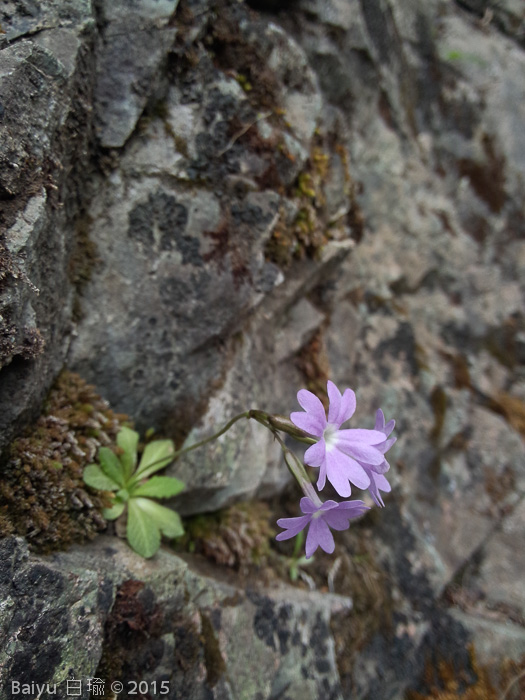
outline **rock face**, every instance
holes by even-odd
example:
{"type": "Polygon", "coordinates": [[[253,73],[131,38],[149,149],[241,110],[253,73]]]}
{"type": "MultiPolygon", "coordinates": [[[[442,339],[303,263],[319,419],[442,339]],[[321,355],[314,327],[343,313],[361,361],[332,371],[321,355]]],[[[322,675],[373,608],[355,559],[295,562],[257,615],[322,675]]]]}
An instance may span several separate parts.
{"type": "MultiPolygon", "coordinates": [[[[150,427],[178,440],[197,441],[248,407],[288,413],[300,386],[322,390],[327,377],[357,390],[359,418],[370,421],[378,406],[397,421],[398,441],[392,452],[394,493],[377,533],[385,547],[381,557],[399,595],[395,630],[403,644],[389,647],[387,635],[366,640],[351,671],[338,661],[340,686],[333,686],[333,698],[352,689],[352,697],[399,698],[422,669],[413,660],[452,631],[472,637],[483,660],[525,652],[524,554],[525,450],[525,207],[525,100],[524,9],[517,0],[488,4],[474,0],[411,2],[407,0],[303,0],[285,3],[214,0],[103,0],[4,2],[0,21],[0,449],[38,410],[46,392],[63,363],[96,385],[116,410],[127,412],[142,431],[150,427]],[[379,666],[389,683],[378,683],[379,666]]],[[[171,473],[186,481],[187,490],[177,507],[186,514],[210,511],[239,499],[276,492],[287,479],[276,445],[259,426],[240,421],[223,439],[171,466],[171,473]]],[[[243,648],[233,632],[257,615],[253,599],[226,608],[224,640],[210,609],[229,594],[220,592],[203,614],[193,607],[195,638],[214,628],[211,647],[197,641],[190,665],[217,697],[246,697],[207,664],[219,645],[224,664],[243,648]]],[[[110,598],[84,614],[96,645],[81,663],[90,674],[100,662],[102,628],[118,605],[118,585],[143,578],[131,556],[109,582],[110,598]]],[[[262,697],[285,697],[286,675],[299,669],[295,650],[274,645],[261,662],[262,697]],[[271,670],[285,654],[274,681],[271,670]]],[[[98,572],[112,569],[94,544],[85,595],[94,595],[98,572]]],[[[317,697],[324,671],[318,670],[296,697],[317,697]]],[[[309,634],[316,622],[307,616],[301,629],[299,603],[289,633],[309,634]]],[[[178,633],[162,623],[160,660],[178,633]]],[[[326,673],[333,673],[333,636],[326,649],[326,673]]],[[[181,562],[170,562],[178,581],[189,575],[181,562]]],[[[72,622],[71,634],[56,637],[65,646],[80,633],[72,622]]],[[[77,600],[64,582],[67,600],[57,618],[77,600]]],[[[45,682],[66,672],[57,665],[45,682]]],[[[177,693],[200,697],[182,685],[177,693]]]]}
{"type": "Polygon", "coordinates": [[[108,695],[110,683],[119,678],[130,698],[137,683],[147,684],[153,696],[199,699],[270,698],[285,692],[291,698],[314,700],[322,695],[338,700],[342,698],[338,677],[334,645],[329,626],[331,615],[351,607],[351,601],[342,597],[297,591],[293,601],[277,590],[267,594],[245,592],[192,571],[184,561],[161,551],[152,564],[140,560],[121,542],[100,537],[97,544],[54,557],[33,561],[20,541],[13,538],[2,541],[1,586],[6,595],[0,618],[2,641],[0,686],[3,698],[16,698],[17,683],[49,684],[51,692],[41,697],[52,698],[56,683],[56,697],[66,697],[66,690],[82,688],[80,698],[90,698],[87,677],[105,680],[108,695]]]}
{"type": "Polygon", "coordinates": [[[0,387],[0,450],[21,423],[38,414],[42,399],[63,363],[68,341],[74,294],[72,279],[80,272],[71,266],[71,261],[78,258],[73,228],[79,209],[79,194],[84,187],[77,176],[86,167],[91,133],[90,111],[93,103],[95,25],[90,2],[4,3],[1,11],[0,124],[0,363],[1,370],[0,387]]]}

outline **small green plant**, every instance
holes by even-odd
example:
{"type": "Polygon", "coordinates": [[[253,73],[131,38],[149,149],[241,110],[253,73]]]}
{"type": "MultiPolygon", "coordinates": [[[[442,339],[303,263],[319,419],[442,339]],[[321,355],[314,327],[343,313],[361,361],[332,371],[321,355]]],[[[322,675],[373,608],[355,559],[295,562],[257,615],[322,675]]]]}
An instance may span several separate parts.
{"type": "Polygon", "coordinates": [[[121,450],[120,457],[107,447],[100,447],[98,454],[99,464],[91,464],[86,467],[83,474],[84,482],[93,489],[114,492],[114,504],[102,512],[106,520],[115,520],[123,515],[127,506],[127,517],[126,534],[129,544],[137,553],[146,558],[153,556],[160,546],[161,533],[169,538],[179,537],[185,533],[180,517],[176,512],[157,503],[154,499],[174,497],[184,489],[184,484],[176,478],[165,476],[151,476],[156,472],[164,468],[173,460],[175,453],[173,440],[158,440],[150,442],[145,447],[137,467],[137,455],[139,434],[124,426],[117,435],[117,444],[121,450]]]}
{"type": "Polygon", "coordinates": [[[304,535],[304,531],[300,531],[296,537],[294,545],[294,549],[291,558],[290,556],[288,567],[290,580],[293,582],[297,581],[300,574],[301,567],[307,566],[313,562],[314,558],[307,559],[305,555],[301,555],[301,553],[305,537],[304,535]]]}
{"type": "Polygon", "coordinates": [[[486,67],[489,63],[475,54],[468,53],[458,50],[453,49],[446,52],[444,55],[445,60],[450,61],[460,61],[472,63],[482,67],[486,67]]]}

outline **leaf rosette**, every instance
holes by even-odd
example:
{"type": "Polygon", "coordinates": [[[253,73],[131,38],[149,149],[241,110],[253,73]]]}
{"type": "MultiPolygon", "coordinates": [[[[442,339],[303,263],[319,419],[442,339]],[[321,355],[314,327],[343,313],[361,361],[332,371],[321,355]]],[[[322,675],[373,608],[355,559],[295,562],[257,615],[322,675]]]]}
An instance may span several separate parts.
{"type": "Polygon", "coordinates": [[[148,443],[143,450],[139,463],[138,458],[139,434],[129,428],[123,427],[117,437],[117,444],[120,449],[120,456],[107,447],[100,447],[98,455],[98,464],[91,464],[86,467],[83,474],[84,482],[93,489],[113,492],[113,505],[102,512],[106,520],[115,520],[127,513],[126,534],[129,545],[141,556],[149,558],[155,554],[160,546],[161,535],[172,539],[184,535],[184,529],[179,515],[173,510],[157,503],[157,499],[171,498],[179,494],[185,486],[181,481],[173,477],[153,475],[164,468],[173,460],[176,451],[172,440],[158,440],[148,443]]]}

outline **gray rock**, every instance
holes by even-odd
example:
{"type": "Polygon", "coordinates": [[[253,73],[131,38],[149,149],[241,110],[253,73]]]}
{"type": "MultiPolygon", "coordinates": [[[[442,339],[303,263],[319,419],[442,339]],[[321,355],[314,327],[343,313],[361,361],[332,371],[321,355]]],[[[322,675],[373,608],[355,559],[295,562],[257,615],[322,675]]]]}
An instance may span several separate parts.
{"type": "Polygon", "coordinates": [[[511,514],[507,516],[500,529],[491,538],[484,549],[479,584],[490,606],[507,606],[511,610],[515,610],[519,616],[525,617],[525,600],[521,583],[521,577],[525,565],[523,551],[521,544],[525,527],[525,502],[523,498],[511,514]]]}
{"type": "Polygon", "coordinates": [[[110,0],[100,4],[100,21],[102,28],[97,54],[97,78],[95,92],[96,129],[101,145],[107,148],[118,148],[123,146],[135,128],[137,122],[154,90],[155,82],[159,76],[175,36],[175,29],[169,22],[178,5],[178,0],[165,0],[159,3],[148,0],[138,0],[132,4],[110,0]]]}
{"type": "MultiPolygon", "coordinates": [[[[398,442],[391,452],[393,494],[373,531],[384,543],[380,559],[393,575],[392,644],[381,634],[365,641],[341,692],[357,697],[401,697],[422,671],[424,654],[440,650],[449,658],[463,654],[470,633],[486,657],[518,652],[521,642],[523,561],[515,554],[523,531],[524,455],[521,420],[525,390],[525,264],[523,186],[525,168],[523,10],[510,0],[489,7],[475,0],[453,3],[364,0],[351,6],[339,0],[300,0],[274,16],[255,14],[242,3],[178,2],[35,2],[3,3],[0,42],[1,357],[0,392],[2,445],[33,414],[63,361],[94,383],[117,410],[128,411],[141,431],[151,426],[181,441],[202,439],[238,412],[254,406],[288,414],[305,379],[294,358],[320,330],[335,382],[357,390],[358,410],[352,425],[372,426],[376,408],[397,419],[398,442]],[[289,267],[268,252],[279,237],[290,245],[289,267]],[[450,616],[435,600],[450,600],[450,616]],[[465,581],[462,598],[456,591],[458,578],[465,581]]],[[[167,593],[168,579],[190,577],[205,606],[193,599],[181,624],[148,630],[162,669],[170,669],[174,653],[192,678],[177,679],[176,695],[204,697],[194,681],[206,679],[215,697],[237,697],[255,680],[268,696],[284,693],[315,697],[326,674],[334,677],[333,696],[340,694],[329,636],[315,678],[299,677],[301,646],[280,649],[281,638],[262,628],[255,644],[260,664],[256,674],[244,657],[251,622],[265,605],[255,598],[227,606],[227,595],[168,557],[166,572],[134,560],[116,567],[126,577],[156,581],[151,587],[176,617],[184,603],[167,593]],[[246,662],[228,678],[208,665],[218,646],[223,662],[237,656],[246,662]],[[224,610],[224,632],[213,616],[219,606],[224,610]]],[[[189,487],[178,505],[185,513],[207,512],[241,498],[275,492],[288,478],[275,444],[260,426],[243,421],[216,443],[186,456],[169,469],[189,487]]],[[[95,544],[85,579],[76,564],[88,551],[21,565],[22,573],[42,565],[50,578],[72,566],[87,600],[99,586],[93,573],[113,568],[95,544]]],[[[66,579],[51,642],[67,660],[82,627],[70,615],[73,583],[66,579]]],[[[9,629],[19,629],[20,665],[30,657],[29,622],[19,623],[8,605],[4,642],[16,655],[9,629]]],[[[92,673],[106,613],[101,604],[89,619],[95,645],[81,663],[92,673]]],[[[307,609],[304,620],[280,631],[305,636],[316,626],[307,609]]],[[[112,602],[122,578],[108,574],[112,602]]],[[[42,626],[45,606],[26,613],[42,626]]],[[[137,593],[141,610],[149,610],[148,593],[137,593]]],[[[302,601],[292,614],[301,619],[302,601]]]]}
{"type": "Polygon", "coordinates": [[[510,36],[513,37],[523,45],[525,41],[525,11],[522,4],[517,0],[505,0],[495,3],[487,3],[480,0],[461,0],[457,3],[463,6],[477,15],[481,21],[481,26],[489,26],[493,24],[510,36]]]}
{"type": "Polygon", "coordinates": [[[94,24],[88,3],[28,3],[24,8],[7,5],[3,10],[2,21],[5,35],[0,46],[0,189],[2,201],[0,207],[0,364],[3,368],[0,383],[0,401],[3,407],[0,419],[0,450],[21,425],[38,414],[41,401],[64,361],[73,303],[71,279],[76,273],[70,265],[70,253],[76,244],[66,236],[79,210],[78,172],[85,168],[90,131],[88,98],[93,81],[91,59],[94,24]]]}
{"type": "MultiPolygon", "coordinates": [[[[249,16],[239,6],[223,19],[239,27],[230,56],[223,57],[226,65],[214,65],[200,43],[192,48],[198,57],[191,65],[178,48],[179,67],[171,73],[165,92],[146,114],[125,147],[118,165],[89,206],[90,234],[102,262],[82,292],[82,318],[76,328],[68,363],[102,391],[118,409],[132,413],[140,428],[155,427],[184,435],[209,399],[209,386],[223,382],[232,363],[248,373],[232,338],[241,331],[246,333],[246,343],[250,343],[249,317],[284,279],[273,263],[266,261],[265,248],[281,214],[283,184],[292,182],[306,162],[320,113],[321,99],[314,74],[298,46],[280,28],[249,16]],[[242,50],[269,62],[257,85],[245,93],[228,64],[242,50]],[[268,108],[269,99],[284,109],[287,125],[268,108]],[[293,157],[283,156],[286,147],[294,148],[293,157]],[[269,187],[262,184],[263,178],[274,178],[269,187]]],[[[307,329],[298,328],[292,345],[277,352],[290,355],[299,348],[322,319],[314,310],[307,329]]],[[[210,40],[223,41],[221,24],[214,35],[201,17],[195,24],[210,40]]],[[[101,58],[112,80],[123,78],[102,52],[101,58]]],[[[247,478],[254,487],[262,476],[247,478]]],[[[99,103],[103,114],[110,114],[106,107],[99,103]]],[[[128,122],[117,120],[119,130],[128,122]]]]}
{"type": "MultiPolygon", "coordinates": [[[[429,3],[424,11],[409,3],[366,3],[349,30],[337,3],[306,2],[301,21],[282,21],[307,52],[328,101],[351,109],[350,132],[347,138],[353,176],[362,184],[358,200],[366,223],[364,239],[328,282],[322,297],[335,306],[325,337],[334,380],[357,390],[358,406],[355,426],[371,419],[378,406],[397,421],[398,442],[391,452],[391,477],[414,537],[412,561],[426,571],[435,594],[454,583],[456,574],[476,567],[477,557],[486,552],[483,581],[473,578],[473,590],[483,590],[487,600],[478,609],[488,620],[498,584],[488,594],[487,583],[500,570],[501,597],[509,607],[499,620],[510,619],[520,607],[514,583],[524,564],[510,556],[512,533],[524,533],[513,510],[522,497],[523,443],[509,414],[497,415],[501,391],[519,397],[523,371],[518,336],[522,329],[525,279],[517,261],[523,256],[524,209],[515,196],[523,179],[523,85],[516,82],[514,66],[523,64],[523,52],[494,26],[512,4],[494,8],[493,22],[484,27],[471,16],[443,3],[429,3]],[[344,29],[337,42],[326,41],[326,32],[334,26],[344,29]]],[[[505,634],[495,623],[494,634],[505,646],[505,634]]]]}
{"type": "Polygon", "coordinates": [[[4,672],[0,681],[1,694],[11,698],[12,683],[57,684],[57,694],[66,697],[67,681],[82,680],[81,698],[89,697],[86,678],[101,678],[107,685],[118,679],[127,687],[131,682],[168,683],[170,697],[233,699],[253,697],[270,698],[286,689],[289,698],[316,698],[324,691],[335,699],[342,698],[329,622],[331,615],[351,608],[351,601],[341,596],[308,593],[284,587],[268,591],[246,591],[205,576],[171,553],[163,550],[149,563],[134,555],[122,541],[105,537],[84,548],[46,558],[29,557],[22,541],[11,538],[2,541],[2,609],[0,613],[1,663],[4,672]]]}

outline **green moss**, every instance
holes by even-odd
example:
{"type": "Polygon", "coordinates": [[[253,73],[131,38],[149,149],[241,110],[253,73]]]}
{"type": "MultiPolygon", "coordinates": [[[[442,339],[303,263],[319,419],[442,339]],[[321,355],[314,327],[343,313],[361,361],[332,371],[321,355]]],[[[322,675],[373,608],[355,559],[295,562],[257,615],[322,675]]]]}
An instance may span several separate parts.
{"type": "Polygon", "coordinates": [[[234,5],[223,5],[208,25],[208,32],[203,42],[217,67],[227,74],[233,74],[243,88],[250,103],[258,110],[262,108],[274,108],[279,105],[280,87],[275,73],[268,65],[267,57],[258,45],[247,40],[239,30],[239,16],[234,5]]]}
{"type": "Polygon", "coordinates": [[[92,220],[89,216],[85,216],[77,221],[74,247],[70,256],[69,263],[69,278],[72,283],[76,285],[80,292],[91,278],[94,267],[100,262],[95,243],[91,240],[89,236],[92,220]]]}
{"type": "Polygon", "coordinates": [[[355,187],[349,171],[347,150],[339,144],[331,148],[318,131],[314,138],[314,143],[308,160],[294,182],[284,193],[296,205],[297,213],[293,222],[289,223],[284,209],[266,248],[266,258],[285,269],[294,261],[306,258],[317,259],[323,247],[331,240],[347,239],[349,230],[356,240],[360,240],[363,225],[362,216],[355,200],[355,187]],[[338,159],[342,165],[344,174],[343,190],[350,202],[349,211],[336,219],[330,219],[331,212],[327,211],[325,189],[332,165],[332,159],[338,159]]]}
{"type": "Polygon", "coordinates": [[[270,553],[270,540],[275,534],[270,525],[270,510],[265,503],[241,503],[216,513],[192,517],[185,523],[186,535],[178,541],[177,548],[203,555],[217,564],[245,571],[251,567],[261,567],[267,564],[270,553]]]}
{"type": "Polygon", "coordinates": [[[218,681],[226,672],[226,665],[223,657],[220,648],[211,620],[207,615],[201,612],[201,634],[204,650],[205,663],[207,675],[206,680],[211,689],[216,685],[218,681]]]}
{"type": "MultiPolygon", "coordinates": [[[[73,247],[69,258],[68,275],[70,282],[75,286],[78,295],[82,295],[83,290],[91,278],[94,270],[101,262],[96,245],[90,238],[90,231],[92,223],[92,219],[87,215],[78,219],[76,223],[73,247]]],[[[79,320],[82,316],[82,312],[79,298],[77,296],[74,301],[73,312],[74,319],[79,320]]]]}
{"type": "MultiPolygon", "coordinates": [[[[131,579],[122,583],[117,591],[114,604],[106,621],[104,631],[104,639],[101,656],[95,676],[107,680],[141,681],[152,659],[147,652],[152,639],[158,638],[162,635],[165,622],[163,610],[157,603],[153,592],[142,581],[131,579]]],[[[112,700],[115,696],[106,685],[105,700],[112,700]]]]}
{"type": "Polygon", "coordinates": [[[65,371],[60,375],[48,396],[42,414],[36,423],[10,445],[0,481],[0,536],[14,533],[26,537],[32,549],[39,552],[47,552],[64,548],[73,543],[89,540],[106,527],[106,523],[100,514],[100,510],[110,504],[105,495],[85,487],[82,476],[84,467],[93,460],[100,445],[112,443],[126,417],[116,415],[90,385],[86,384],[78,375],[65,371]]]}
{"type": "Polygon", "coordinates": [[[253,89],[253,87],[246,76],[242,74],[238,74],[234,77],[245,92],[251,92],[253,89]]]}

